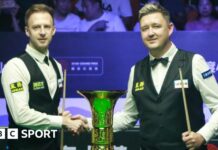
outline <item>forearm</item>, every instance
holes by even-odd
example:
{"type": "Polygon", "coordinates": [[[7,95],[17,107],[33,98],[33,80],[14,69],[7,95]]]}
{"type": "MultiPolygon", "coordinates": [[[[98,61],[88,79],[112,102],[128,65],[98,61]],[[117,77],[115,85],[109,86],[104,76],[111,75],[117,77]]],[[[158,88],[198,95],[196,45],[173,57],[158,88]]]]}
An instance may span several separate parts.
{"type": "Polygon", "coordinates": [[[131,114],[127,114],[124,112],[117,112],[119,113],[115,113],[113,120],[113,128],[114,132],[116,132],[120,131],[125,130],[132,127],[136,124],[137,120],[137,113],[130,115],[131,114]]]}
{"type": "Polygon", "coordinates": [[[199,91],[203,100],[206,105],[210,110],[212,113],[212,115],[208,122],[198,131],[199,135],[200,133],[204,138],[207,143],[214,135],[214,133],[218,131],[218,86],[215,78],[212,74],[212,72],[210,76],[210,69],[207,64],[207,63],[202,56],[198,55],[194,55],[193,62],[193,67],[192,65],[193,71],[193,77],[195,86],[199,91]],[[207,76],[206,74],[205,76],[205,72],[209,75],[207,76]]]}
{"type": "Polygon", "coordinates": [[[198,132],[200,134],[204,137],[205,141],[207,142],[214,136],[217,131],[218,133],[218,110],[214,112],[209,120],[198,132]]]}

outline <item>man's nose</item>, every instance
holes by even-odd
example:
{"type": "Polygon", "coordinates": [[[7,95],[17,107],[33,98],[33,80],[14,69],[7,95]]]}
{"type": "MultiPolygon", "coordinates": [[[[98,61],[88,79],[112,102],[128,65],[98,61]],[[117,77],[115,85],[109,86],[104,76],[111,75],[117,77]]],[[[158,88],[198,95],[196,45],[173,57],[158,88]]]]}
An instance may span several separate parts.
{"type": "Polygon", "coordinates": [[[45,29],[46,28],[42,27],[40,29],[40,35],[45,35],[46,33],[45,29]]]}
{"type": "Polygon", "coordinates": [[[149,28],[148,32],[148,36],[149,34],[150,36],[154,34],[154,30],[151,28],[149,28]]]}

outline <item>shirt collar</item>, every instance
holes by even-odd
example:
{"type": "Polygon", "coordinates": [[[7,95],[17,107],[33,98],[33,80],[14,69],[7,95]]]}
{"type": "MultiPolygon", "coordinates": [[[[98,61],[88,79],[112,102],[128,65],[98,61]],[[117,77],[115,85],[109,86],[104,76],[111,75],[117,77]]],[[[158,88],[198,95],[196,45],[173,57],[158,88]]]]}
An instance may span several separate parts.
{"type": "Polygon", "coordinates": [[[49,52],[48,50],[46,54],[43,54],[39,52],[35,49],[33,48],[28,44],[27,45],[25,51],[32,57],[36,60],[41,63],[44,63],[44,59],[46,55],[47,56],[49,57],[49,52]]]}
{"type": "MultiPolygon", "coordinates": [[[[169,62],[171,62],[173,58],[178,50],[174,43],[172,43],[170,48],[169,49],[162,57],[163,58],[168,57],[169,62]]],[[[156,58],[149,53],[149,57],[151,61],[152,60],[156,58]]]]}

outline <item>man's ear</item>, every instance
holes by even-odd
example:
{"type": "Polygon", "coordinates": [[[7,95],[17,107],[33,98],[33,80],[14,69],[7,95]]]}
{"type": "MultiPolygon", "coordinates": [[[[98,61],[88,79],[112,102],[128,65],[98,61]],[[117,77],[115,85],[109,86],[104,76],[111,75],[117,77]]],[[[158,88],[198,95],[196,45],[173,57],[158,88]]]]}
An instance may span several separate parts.
{"type": "Polygon", "coordinates": [[[170,37],[173,32],[174,30],[174,24],[173,23],[169,23],[168,27],[169,31],[169,35],[170,37]]]}
{"type": "Polygon", "coordinates": [[[29,30],[27,26],[25,26],[25,33],[28,38],[29,36],[29,30]]]}
{"type": "Polygon", "coordinates": [[[57,28],[53,27],[53,36],[56,32],[56,29],[57,28]]]}

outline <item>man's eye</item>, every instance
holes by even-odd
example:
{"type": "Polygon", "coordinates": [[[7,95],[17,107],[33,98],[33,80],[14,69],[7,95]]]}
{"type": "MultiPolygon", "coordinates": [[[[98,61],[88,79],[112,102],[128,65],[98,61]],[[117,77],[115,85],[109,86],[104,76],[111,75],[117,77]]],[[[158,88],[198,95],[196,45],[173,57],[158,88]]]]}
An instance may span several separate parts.
{"type": "Polygon", "coordinates": [[[145,31],[148,30],[148,27],[145,27],[141,28],[141,31],[145,31]]]}
{"type": "Polygon", "coordinates": [[[162,26],[158,25],[154,25],[156,26],[153,26],[153,28],[160,28],[162,26]]]}
{"type": "Polygon", "coordinates": [[[51,29],[51,26],[45,26],[45,29],[51,29]]]}
{"type": "Polygon", "coordinates": [[[36,30],[40,29],[40,27],[38,26],[34,26],[33,29],[36,30]]]}

